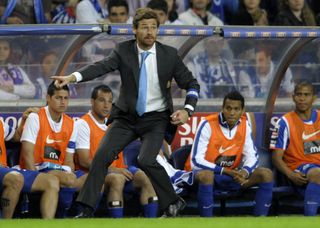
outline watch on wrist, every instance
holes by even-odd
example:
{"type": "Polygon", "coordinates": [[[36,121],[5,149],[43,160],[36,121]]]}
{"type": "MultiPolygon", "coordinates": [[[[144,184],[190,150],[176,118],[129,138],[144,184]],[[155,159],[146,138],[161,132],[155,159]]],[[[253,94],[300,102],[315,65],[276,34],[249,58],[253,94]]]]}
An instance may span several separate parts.
{"type": "Polygon", "coordinates": [[[184,108],[185,111],[187,111],[189,117],[191,117],[193,115],[194,111],[192,111],[192,110],[188,108],[184,108]]]}

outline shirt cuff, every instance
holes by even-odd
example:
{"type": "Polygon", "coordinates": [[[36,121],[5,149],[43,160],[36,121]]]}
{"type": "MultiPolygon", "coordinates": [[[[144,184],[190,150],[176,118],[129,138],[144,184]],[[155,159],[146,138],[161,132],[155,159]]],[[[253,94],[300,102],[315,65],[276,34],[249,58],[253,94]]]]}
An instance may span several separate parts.
{"type": "Polygon", "coordinates": [[[76,83],[80,82],[80,80],[81,82],[83,78],[81,74],[82,73],[76,72],[71,73],[76,77],[76,83]]]}
{"type": "Polygon", "coordinates": [[[187,104],[183,107],[188,109],[190,109],[188,110],[194,111],[194,107],[191,105],[187,104]]]}
{"type": "Polygon", "coordinates": [[[251,174],[251,173],[248,167],[244,167],[241,169],[247,172],[247,179],[251,174]]]}

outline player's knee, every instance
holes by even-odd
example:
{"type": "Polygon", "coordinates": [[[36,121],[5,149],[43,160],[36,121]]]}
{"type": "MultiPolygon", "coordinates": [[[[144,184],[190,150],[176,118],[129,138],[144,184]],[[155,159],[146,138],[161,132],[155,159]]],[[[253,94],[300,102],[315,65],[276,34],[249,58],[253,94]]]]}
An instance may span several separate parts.
{"type": "Polygon", "coordinates": [[[23,187],[24,183],[24,179],[23,175],[18,172],[14,171],[9,173],[8,173],[5,178],[4,183],[5,186],[10,188],[16,191],[21,191],[21,190],[23,187]]]}
{"type": "Polygon", "coordinates": [[[148,177],[142,170],[139,170],[139,171],[135,173],[133,178],[134,184],[136,187],[147,188],[145,189],[152,188],[152,185],[149,178],[148,177]]]}
{"type": "Polygon", "coordinates": [[[210,185],[208,184],[213,184],[214,177],[214,173],[212,171],[208,170],[202,170],[198,172],[197,171],[196,177],[197,181],[201,184],[210,185]]]}
{"type": "Polygon", "coordinates": [[[271,170],[267,168],[258,168],[257,171],[257,173],[261,182],[265,183],[272,182],[273,180],[273,174],[271,170]]]}
{"type": "Polygon", "coordinates": [[[66,187],[72,187],[70,188],[76,187],[77,182],[76,180],[76,176],[72,173],[67,173],[69,174],[65,174],[64,181],[66,183],[64,183],[66,187]]]}
{"type": "Polygon", "coordinates": [[[118,191],[122,193],[125,182],[126,181],[124,176],[119,174],[108,174],[106,178],[106,183],[109,188],[109,190],[118,191]]]}
{"type": "Polygon", "coordinates": [[[149,183],[149,180],[145,173],[143,171],[139,170],[139,171],[135,173],[133,179],[134,177],[134,180],[141,183],[145,185],[145,183],[146,185],[148,181],[149,183]]]}
{"type": "Polygon", "coordinates": [[[307,175],[309,182],[310,182],[318,184],[320,184],[320,169],[318,168],[313,168],[315,169],[311,169],[308,173],[307,175]]]}
{"type": "Polygon", "coordinates": [[[47,186],[46,189],[49,190],[53,191],[58,192],[60,188],[60,184],[59,180],[56,176],[48,174],[48,176],[47,176],[45,185],[47,186]]]}

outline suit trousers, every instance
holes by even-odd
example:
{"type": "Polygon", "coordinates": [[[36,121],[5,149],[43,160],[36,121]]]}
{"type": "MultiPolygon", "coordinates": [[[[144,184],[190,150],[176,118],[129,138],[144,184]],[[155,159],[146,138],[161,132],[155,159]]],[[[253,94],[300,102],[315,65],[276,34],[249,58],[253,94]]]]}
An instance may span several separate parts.
{"type": "Polygon", "coordinates": [[[138,116],[129,114],[124,112],[117,116],[107,130],[106,133],[102,139],[91,164],[88,176],[85,183],[78,196],[77,202],[90,206],[91,208],[95,208],[96,202],[100,194],[101,189],[108,171],[108,167],[117,156],[119,152],[123,150],[129,143],[138,138],[140,138],[142,144],[140,150],[137,160],[140,168],[144,171],[149,178],[159,199],[159,206],[161,210],[165,210],[169,205],[175,202],[178,198],[173,188],[169,178],[164,168],[156,161],[156,157],[162,145],[165,133],[167,128],[170,123],[170,111],[164,111],[162,112],[154,112],[146,113],[140,117],[138,116]]]}

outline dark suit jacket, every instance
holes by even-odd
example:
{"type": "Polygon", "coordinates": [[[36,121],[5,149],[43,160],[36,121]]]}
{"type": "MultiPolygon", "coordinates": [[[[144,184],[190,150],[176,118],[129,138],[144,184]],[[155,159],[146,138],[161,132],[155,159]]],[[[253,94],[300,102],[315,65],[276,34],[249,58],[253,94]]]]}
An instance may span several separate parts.
{"type": "MultiPolygon", "coordinates": [[[[121,78],[121,85],[119,98],[116,102],[115,106],[123,112],[136,115],[136,111],[135,109],[138,95],[139,77],[139,65],[137,44],[135,40],[130,40],[118,44],[109,56],[102,60],[79,70],[83,78],[83,81],[87,81],[103,75],[112,71],[119,70],[121,78]]],[[[173,110],[173,105],[171,93],[171,84],[173,78],[175,80],[181,89],[199,91],[200,87],[196,79],[195,79],[179,57],[175,48],[156,42],[157,67],[159,80],[161,91],[167,103],[169,109],[172,114],[173,110]]],[[[194,96],[186,96],[185,104],[196,106],[197,100],[194,96]]],[[[177,127],[169,126],[171,135],[171,140],[167,138],[168,142],[172,141],[176,128],[177,127]]],[[[112,114],[111,117],[116,114],[112,114]]]]}

